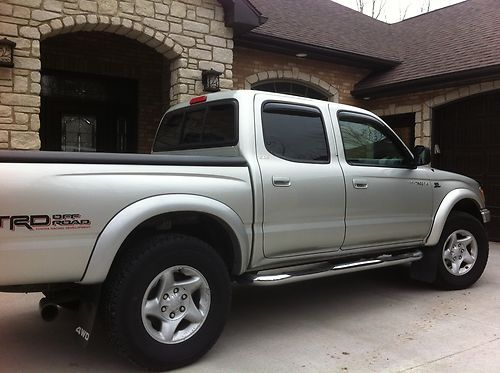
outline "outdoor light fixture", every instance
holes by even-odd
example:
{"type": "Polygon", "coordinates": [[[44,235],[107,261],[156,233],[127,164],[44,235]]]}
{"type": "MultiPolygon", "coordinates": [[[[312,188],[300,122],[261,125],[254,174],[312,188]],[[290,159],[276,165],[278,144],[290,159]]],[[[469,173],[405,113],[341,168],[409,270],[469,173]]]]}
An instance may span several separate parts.
{"type": "Polygon", "coordinates": [[[14,48],[16,44],[16,43],[5,38],[4,38],[0,40],[0,67],[12,67],[14,66],[13,55],[14,48]]]}
{"type": "Polygon", "coordinates": [[[220,91],[220,75],[222,75],[222,73],[211,69],[209,70],[202,70],[202,82],[204,90],[204,91],[209,92],[215,92],[220,91]]]}

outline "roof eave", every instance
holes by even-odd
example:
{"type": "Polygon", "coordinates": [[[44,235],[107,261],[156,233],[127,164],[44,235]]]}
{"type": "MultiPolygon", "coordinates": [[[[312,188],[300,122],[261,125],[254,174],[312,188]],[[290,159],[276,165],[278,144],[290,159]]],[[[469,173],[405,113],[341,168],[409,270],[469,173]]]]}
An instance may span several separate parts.
{"type": "Polygon", "coordinates": [[[224,9],[225,25],[233,29],[235,35],[239,35],[247,32],[263,24],[267,21],[267,17],[265,17],[247,0],[219,0],[224,9]]]}
{"type": "Polygon", "coordinates": [[[240,36],[235,40],[235,44],[240,46],[290,55],[295,55],[299,53],[308,53],[308,58],[352,65],[358,67],[367,68],[373,70],[386,70],[394,67],[400,64],[400,61],[358,54],[335,49],[327,48],[276,37],[259,33],[253,31],[240,36]]]}
{"type": "Polygon", "coordinates": [[[462,71],[423,78],[410,80],[378,86],[352,90],[351,93],[355,98],[366,99],[373,99],[399,95],[437,89],[447,88],[459,85],[463,85],[476,83],[480,81],[495,79],[500,77],[500,65],[490,66],[477,69],[462,71]]]}

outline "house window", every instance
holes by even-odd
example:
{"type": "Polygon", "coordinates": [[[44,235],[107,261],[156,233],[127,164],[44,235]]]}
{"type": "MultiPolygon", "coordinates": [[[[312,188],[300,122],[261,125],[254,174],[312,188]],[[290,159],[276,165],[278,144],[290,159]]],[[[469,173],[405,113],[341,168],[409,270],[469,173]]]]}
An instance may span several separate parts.
{"type": "Polygon", "coordinates": [[[257,83],[251,86],[253,90],[256,90],[270,92],[287,94],[304,97],[329,101],[329,97],[325,94],[317,89],[297,82],[292,81],[280,80],[274,81],[266,81],[257,83]]]}

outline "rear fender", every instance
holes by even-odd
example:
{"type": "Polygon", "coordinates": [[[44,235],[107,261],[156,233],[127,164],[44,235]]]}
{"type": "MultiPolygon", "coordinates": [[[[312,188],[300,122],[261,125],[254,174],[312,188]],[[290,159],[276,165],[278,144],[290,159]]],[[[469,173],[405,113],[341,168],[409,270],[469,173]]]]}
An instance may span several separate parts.
{"type": "Polygon", "coordinates": [[[150,197],[133,203],[114,216],[101,233],[96,242],[85,272],[80,283],[85,284],[94,284],[101,283],[105,280],[117,253],[125,240],[135,228],[145,221],[156,216],[172,212],[196,212],[205,213],[216,217],[225,222],[232,231],[238,242],[238,247],[234,248],[235,252],[235,258],[241,258],[233,272],[241,273],[249,262],[250,253],[249,246],[249,238],[243,222],[236,212],[226,205],[216,200],[196,195],[172,194],[150,197]]]}

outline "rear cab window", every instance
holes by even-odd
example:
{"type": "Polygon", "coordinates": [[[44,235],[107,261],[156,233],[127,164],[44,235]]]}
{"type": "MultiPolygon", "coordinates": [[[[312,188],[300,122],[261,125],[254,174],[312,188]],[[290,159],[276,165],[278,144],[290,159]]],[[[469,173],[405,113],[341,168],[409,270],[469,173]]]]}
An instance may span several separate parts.
{"type": "Polygon", "coordinates": [[[178,150],[234,146],[238,144],[238,108],[236,100],[222,100],[187,107],[168,113],[162,120],[158,130],[153,148],[153,152],[164,152],[178,150]]]}

